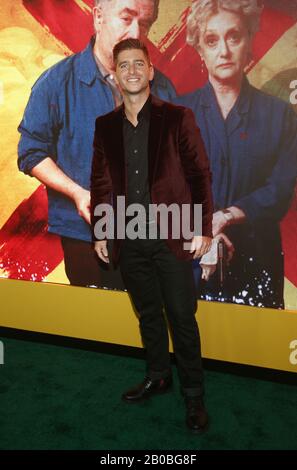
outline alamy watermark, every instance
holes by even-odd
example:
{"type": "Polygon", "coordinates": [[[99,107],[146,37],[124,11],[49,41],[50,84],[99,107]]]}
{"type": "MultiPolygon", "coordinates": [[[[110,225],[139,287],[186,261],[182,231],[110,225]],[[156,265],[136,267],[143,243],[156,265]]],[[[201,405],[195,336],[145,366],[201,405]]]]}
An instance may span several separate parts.
{"type": "Polygon", "coordinates": [[[181,204],[173,203],[169,205],[163,204],[149,204],[148,210],[141,204],[135,203],[125,206],[125,196],[117,196],[116,213],[115,215],[113,205],[106,203],[97,205],[94,210],[94,215],[100,217],[94,227],[94,234],[97,239],[123,239],[128,238],[132,240],[137,238],[144,239],[158,239],[158,229],[160,238],[165,239],[178,239],[189,240],[183,244],[185,250],[190,250],[193,236],[202,236],[202,204],[181,204]],[[115,228],[115,219],[117,223],[115,228]]]}
{"type": "Polygon", "coordinates": [[[3,365],[4,363],[4,345],[2,341],[0,341],[0,365],[3,365]]]}

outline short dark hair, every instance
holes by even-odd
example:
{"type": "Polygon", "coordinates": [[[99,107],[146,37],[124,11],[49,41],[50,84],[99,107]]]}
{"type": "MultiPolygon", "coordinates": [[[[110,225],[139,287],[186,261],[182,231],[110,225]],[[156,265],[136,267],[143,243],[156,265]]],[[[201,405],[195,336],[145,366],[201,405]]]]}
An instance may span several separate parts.
{"type": "Polygon", "coordinates": [[[138,39],[130,38],[128,38],[121,41],[114,46],[113,51],[113,58],[114,64],[116,64],[118,57],[118,56],[122,51],[129,50],[133,49],[142,50],[149,64],[150,64],[150,59],[148,50],[146,46],[143,42],[138,39]]]}

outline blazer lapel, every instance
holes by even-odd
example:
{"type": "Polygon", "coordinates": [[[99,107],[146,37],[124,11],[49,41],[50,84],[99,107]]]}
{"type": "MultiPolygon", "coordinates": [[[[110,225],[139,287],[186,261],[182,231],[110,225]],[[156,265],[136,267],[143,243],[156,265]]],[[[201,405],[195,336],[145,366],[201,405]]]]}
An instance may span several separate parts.
{"type": "Polygon", "coordinates": [[[111,150],[110,154],[113,159],[113,163],[116,173],[120,174],[121,180],[120,187],[119,189],[122,194],[127,194],[127,187],[126,183],[127,177],[127,172],[126,165],[124,148],[123,131],[123,105],[114,111],[111,122],[108,127],[109,131],[108,139],[111,150]]]}
{"type": "MultiPolygon", "coordinates": [[[[121,192],[127,195],[127,172],[124,148],[123,133],[123,118],[122,114],[123,110],[123,104],[121,107],[115,110],[108,124],[106,140],[111,151],[110,154],[112,157],[116,170],[121,176],[121,192]]],[[[165,113],[165,108],[162,101],[152,95],[151,110],[148,144],[148,168],[149,186],[151,187],[153,182],[158,160],[165,113]]]]}
{"type": "Polygon", "coordinates": [[[149,132],[148,147],[148,171],[149,185],[151,189],[153,183],[158,161],[161,139],[163,129],[165,113],[165,108],[162,101],[152,95],[151,108],[151,112],[149,132]]]}

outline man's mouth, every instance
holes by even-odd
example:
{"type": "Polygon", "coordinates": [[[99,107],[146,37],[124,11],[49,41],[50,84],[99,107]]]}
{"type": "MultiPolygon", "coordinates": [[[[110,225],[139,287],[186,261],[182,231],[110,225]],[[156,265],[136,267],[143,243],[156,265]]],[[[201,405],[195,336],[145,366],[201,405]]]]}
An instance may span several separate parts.
{"type": "Polygon", "coordinates": [[[139,81],[139,78],[128,78],[127,81],[130,82],[135,82],[139,81]]]}

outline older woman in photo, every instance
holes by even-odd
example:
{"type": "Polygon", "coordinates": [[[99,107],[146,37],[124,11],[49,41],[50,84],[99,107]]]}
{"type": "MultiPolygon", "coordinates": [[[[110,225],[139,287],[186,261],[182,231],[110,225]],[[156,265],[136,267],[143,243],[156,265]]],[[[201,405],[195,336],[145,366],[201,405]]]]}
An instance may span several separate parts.
{"type": "Polygon", "coordinates": [[[210,161],[215,209],[213,216],[213,234],[216,239],[223,238],[229,261],[222,281],[222,273],[218,268],[207,280],[201,280],[199,284],[200,296],[205,299],[231,302],[265,307],[284,308],[284,265],[279,223],[287,212],[292,196],[296,179],[297,163],[297,123],[296,116],[288,104],[253,87],[248,81],[244,71],[251,60],[253,36],[258,29],[262,7],[257,0],[194,0],[187,22],[187,40],[199,53],[208,71],[209,80],[205,86],[188,95],[179,97],[176,102],[192,109],[201,132],[210,161]]]}

